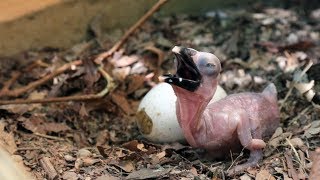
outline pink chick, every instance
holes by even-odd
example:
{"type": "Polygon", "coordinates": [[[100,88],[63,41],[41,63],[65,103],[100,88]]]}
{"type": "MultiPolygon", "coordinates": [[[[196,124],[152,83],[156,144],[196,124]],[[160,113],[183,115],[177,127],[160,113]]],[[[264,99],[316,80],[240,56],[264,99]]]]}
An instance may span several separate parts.
{"type": "Polygon", "coordinates": [[[229,171],[230,174],[243,170],[249,167],[257,165],[262,158],[262,151],[266,144],[263,139],[270,137],[279,125],[279,110],[277,102],[277,92],[274,84],[270,84],[264,89],[262,93],[242,93],[230,95],[214,103],[209,103],[216,90],[221,69],[220,60],[214,55],[210,53],[198,51],[190,48],[185,48],[176,46],[172,50],[175,56],[176,75],[165,75],[161,78],[172,86],[177,97],[176,107],[178,120],[187,141],[192,147],[202,148],[206,149],[213,158],[220,158],[230,154],[230,151],[235,152],[239,152],[244,148],[250,150],[250,156],[247,162],[236,166],[229,171]]]}

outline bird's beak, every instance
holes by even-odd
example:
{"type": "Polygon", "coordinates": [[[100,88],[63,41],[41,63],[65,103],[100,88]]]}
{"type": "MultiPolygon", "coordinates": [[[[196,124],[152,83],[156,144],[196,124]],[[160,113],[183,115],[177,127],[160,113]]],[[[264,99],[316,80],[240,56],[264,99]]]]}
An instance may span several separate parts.
{"type": "Polygon", "coordinates": [[[187,90],[191,91],[195,91],[200,85],[202,78],[202,76],[196,64],[195,63],[194,58],[196,55],[197,51],[193,49],[176,46],[172,49],[172,51],[176,58],[176,64],[175,62],[176,70],[176,74],[172,75],[173,74],[166,74],[159,78],[162,80],[170,84],[175,85],[187,90]]]}

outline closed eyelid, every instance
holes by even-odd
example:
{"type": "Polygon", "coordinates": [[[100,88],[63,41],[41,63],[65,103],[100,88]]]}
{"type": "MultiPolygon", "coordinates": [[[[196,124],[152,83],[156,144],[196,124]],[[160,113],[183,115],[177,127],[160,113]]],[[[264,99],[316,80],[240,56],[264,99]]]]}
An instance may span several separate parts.
{"type": "Polygon", "coordinates": [[[204,57],[199,57],[199,61],[198,62],[199,66],[206,66],[208,63],[207,59],[204,57]]]}

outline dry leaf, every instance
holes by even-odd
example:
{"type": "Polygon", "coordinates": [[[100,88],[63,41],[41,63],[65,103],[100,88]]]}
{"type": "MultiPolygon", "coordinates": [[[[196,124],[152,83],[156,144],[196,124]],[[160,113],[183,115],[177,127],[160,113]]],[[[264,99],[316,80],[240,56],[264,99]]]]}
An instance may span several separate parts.
{"type": "Polygon", "coordinates": [[[132,67],[130,73],[131,74],[142,74],[147,73],[148,69],[145,65],[145,64],[139,61],[140,62],[135,63],[132,67]]]}
{"type": "Polygon", "coordinates": [[[251,180],[252,179],[249,175],[245,174],[241,176],[240,179],[241,180],[251,180]]]}
{"type": "Polygon", "coordinates": [[[261,171],[257,173],[256,178],[256,180],[277,180],[269,173],[270,172],[264,169],[262,170],[261,171]]]}
{"type": "Polygon", "coordinates": [[[5,128],[6,124],[5,122],[1,120],[0,123],[0,144],[1,148],[3,148],[11,154],[11,155],[15,152],[17,148],[14,137],[13,133],[11,133],[5,132],[5,128]]]}
{"type": "Polygon", "coordinates": [[[161,152],[155,155],[159,158],[160,159],[166,156],[166,152],[164,151],[161,152]]]}
{"type": "Polygon", "coordinates": [[[144,76],[138,75],[131,75],[128,79],[129,84],[128,82],[127,94],[130,94],[134,92],[140,88],[143,87],[145,79],[144,76]]]}
{"type": "Polygon", "coordinates": [[[19,121],[23,121],[22,126],[27,129],[35,133],[46,134],[49,132],[56,132],[54,133],[65,132],[71,130],[67,125],[63,123],[47,122],[43,119],[46,118],[41,116],[43,115],[34,115],[27,119],[23,117],[19,117],[19,121]]]}
{"type": "Polygon", "coordinates": [[[111,94],[112,101],[117,105],[128,115],[132,114],[135,112],[132,109],[132,108],[128,102],[126,97],[125,96],[115,92],[111,94]]]}
{"type": "Polygon", "coordinates": [[[110,61],[114,66],[118,68],[121,67],[125,67],[131,65],[139,60],[139,56],[133,55],[129,56],[123,56],[118,59],[113,59],[110,61]]]}
{"type": "Polygon", "coordinates": [[[308,129],[306,129],[303,136],[307,138],[310,138],[320,133],[320,120],[316,120],[318,121],[313,121],[308,129]]]}
{"type": "Polygon", "coordinates": [[[129,174],[126,178],[127,179],[145,179],[154,178],[158,178],[162,177],[167,174],[172,170],[170,169],[157,169],[159,170],[153,169],[141,169],[137,171],[135,171],[129,174]]]}
{"type": "Polygon", "coordinates": [[[190,171],[194,176],[198,176],[198,173],[196,168],[194,167],[193,166],[190,170],[190,171]]]}
{"type": "MultiPolygon", "coordinates": [[[[296,148],[299,147],[297,148],[302,148],[304,146],[304,142],[302,141],[303,140],[297,137],[295,138],[293,138],[289,140],[292,145],[296,148]]],[[[287,142],[286,144],[288,144],[287,142]]]]}
{"type": "Polygon", "coordinates": [[[121,161],[123,162],[119,162],[119,164],[110,164],[120,168],[126,172],[131,172],[135,169],[134,164],[130,161],[121,161]]]}
{"type": "Polygon", "coordinates": [[[138,152],[142,151],[143,152],[147,152],[148,150],[146,149],[144,144],[143,143],[139,143],[137,140],[133,140],[133,141],[128,142],[122,145],[124,147],[130,150],[131,151],[138,152]]]}
{"type": "Polygon", "coordinates": [[[122,68],[116,68],[112,70],[112,74],[115,79],[122,81],[124,81],[130,73],[131,67],[124,67],[122,68]]]}
{"type": "Polygon", "coordinates": [[[96,180],[120,180],[120,178],[118,177],[113,176],[109,174],[104,174],[104,175],[97,177],[96,180]]]}

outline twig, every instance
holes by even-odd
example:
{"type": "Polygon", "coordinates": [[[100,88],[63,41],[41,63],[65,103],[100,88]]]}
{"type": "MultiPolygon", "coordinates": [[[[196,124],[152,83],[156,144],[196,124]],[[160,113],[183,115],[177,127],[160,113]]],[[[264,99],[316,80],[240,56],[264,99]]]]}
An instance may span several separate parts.
{"type": "Polygon", "coordinates": [[[37,133],[33,133],[34,135],[45,138],[55,140],[61,141],[65,141],[65,139],[60,138],[53,136],[43,134],[37,133]]]}
{"type": "Polygon", "coordinates": [[[296,158],[299,164],[302,165],[302,163],[298,153],[296,149],[288,138],[286,138],[287,143],[289,144],[292,150],[293,151],[296,158]]]}
{"type": "Polygon", "coordinates": [[[54,167],[50,161],[51,160],[47,157],[44,157],[39,160],[39,161],[42,168],[43,168],[47,175],[49,180],[53,180],[58,179],[58,174],[54,167]]]}
{"type": "Polygon", "coordinates": [[[311,62],[310,60],[307,65],[299,75],[297,79],[290,83],[290,87],[288,92],[287,93],[285,97],[282,101],[279,109],[281,110],[283,108],[284,104],[287,100],[291,94],[293,90],[294,86],[295,83],[299,81],[300,81],[303,76],[310,68],[313,64],[312,60],[311,62]]]}
{"type": "Polygon", "coordinates": [[[13,83],[21,76],[21,72],[13,72],[12,75],[11,79],[10,79],[4,83],[4,85],[0,92],[0,98],[3,94],[4,96],[8,91],[9,93],[9,90],[13,83]]]}
{"type": "Polygon", "coordinates": [[[231,156],[232,160],[232,162],[230,166],[228,167],[227,172],[231,170],[231,169],[239,158],[243,156],[243,152],[245,148],[243,148],[240,153],[236,158],[236,159],[233,160],[232,156],[232,152],[230,151],[231,156]]]}
{"type": "Polygon", "coordinates": [[[10,90],[4,91],[0,93],[0,97],[6,96],[7,97],[16,97],[20,95],[41,85],[52,79],[58,75],[64,72],[73,66],[81,65],[82,63],[82,61],[81,60],[77,60],[70,63],[64,65],[59,68],[50,74],[49,74],[38,80],[28,84],[28,85],[23,87],[12,90],[10,90]]]}
{"type": "Polygon", "coordinates": [[[97,64],[101,64],[103,60],[113,55],[113,53],[117,51],[125,42],[135,31],[137,29],[153,14],[163,5],[169,0],[159,0],[152,8],[137,21],[134,25],[130,27],[128,31],[126,31],[124,35],[122,37],[111,49],[106,52],[102,53],[94,60],[97,64]]]}
{"type": "Polygon", "coordinates": [[[99,99],[103,97],[115,88],[115,85],[113,80],[109,74],[105,71],[104,71],[102,67],[99,67],[98,69],[99,71],[106,80],[107,82],[107,86],[100,92],[96,94],[81,95],[62,97],[57,97],[42,99],[28,99],[8,100],[0,100],[0,105],[15,104],[24,104],[43,103],[53,103],[58,102],[77,101],[84,101],[96,99],[99,99]]]}
{"type": "Polygon", "coordinates": [[[13,76],[8,81],[4,82],[4,86],[3,87],[0,91],[0,96],[1,98],[2,94],[6,95],[10,90],[10,88],[22,74],[22,73],[23,72],[27,72],[32,70],[34,68],[39,65],[39,66],[43,66],[44,63],[40,60],[36,60],[38,61],[35,61],[24,69],[25,70],[22,70],[22,72],[17,72],[13,72],[11,76],[13,76]]]}
{"type": "Polygon", "coordinates": [[[16,151],[21,151],[34,150],[42,150],[42,148],[38,147],[20,147],[19,149],[18,147],[16,151]]]}

